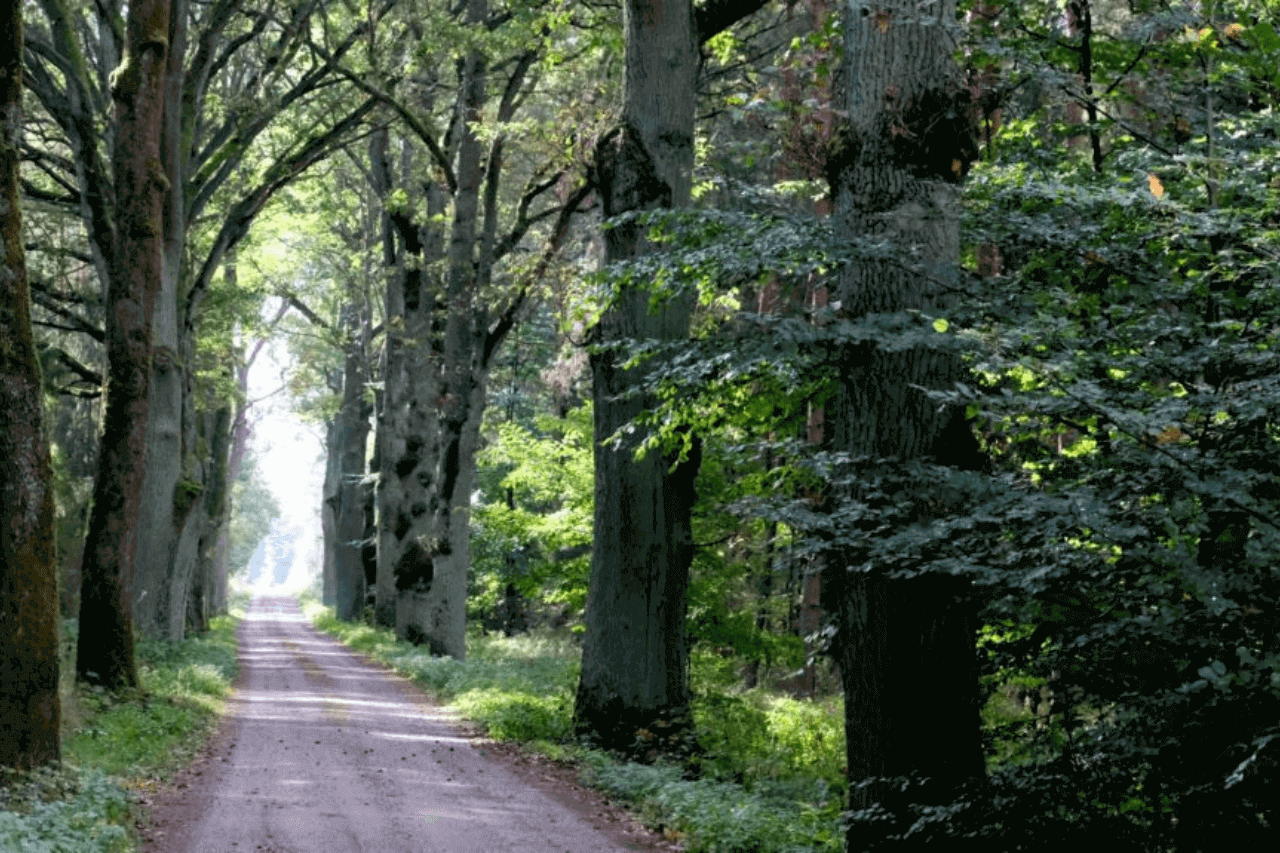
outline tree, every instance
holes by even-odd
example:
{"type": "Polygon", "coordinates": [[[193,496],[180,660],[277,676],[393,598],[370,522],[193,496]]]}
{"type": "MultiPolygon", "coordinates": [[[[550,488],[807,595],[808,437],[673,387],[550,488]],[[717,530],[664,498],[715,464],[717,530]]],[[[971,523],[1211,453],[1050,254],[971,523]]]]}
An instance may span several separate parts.
{"type": "Polygon", "coordinates": [[[114,164],[116,205],[107,304],[107,335],[108,369],[106,401],[93,504],[85,548],[77,656],[77,677],[112,688],[137,685],[133,641],[131,581],[146,460],[147,419],[152,363],[152,315],[164,272],[163,203],[168,184],[159,170],[170,40],[170,6],[167,0],[146,0],[129,6],[123,60],[111,79],[118,127],[114,164]]]}
{"type": "Polygon", "coordinates": [[[363,558],[363,541],[365,537],[365,505],[369,487],[365,481],[367,456],[367,439],[372,409],[366,398],[367,368],[369,361],[369,324],[366,310],[355,293],[343,307],[342,329],[345,339],[345,351],[341,406],[334,423],[331,452],[336,451],[338,457],[336,490],[332,497],[334,533],[333,573],[336,616],[348,620],[359,618],[365,603],[366,579],[363,558]]]}
{"type": "MultiPolygon", "coordinates": [[[[686,593],[693,546],[690,515],[700,450],[696,442],[675,458],[652,453],[637,461],[635,440],[609,441],[646,407],[645,398],[630,391],[639,377],[625,366],[618,344],[631,339],[680,340],[688,335],[692,303],[686,295],[668,297],[658,309],[651,309],[652,292],[634,284],[616,294],[597,325],[591,363],[593,382],[596,491],[591,575],[588,588],[582,669],[575,706],[576,730],[607,748],[630,747],[638,730],[686,723],[689,701],[685,637],[686,593]]],[[[619,125],[598,143],[596,169],[604,216],[610,218],[658,207],[673,208],[688,205],[693,164],[694,92],[698,60],[692,5],[688,0],[631,0],[623,6],[626,44],[624,99],[619,125]]],[[[630,221],[607,230],[605,263],[625,260],[645,251],[641,225],[630,221]]]]}
{"type": "MultiPolygon", "coordinates": [[[[216,540],[218,518],[207,513],[209,496],[226,494],[226,461],[196,451],[202,447],[226,453],[230,444],[210,441],[199,435],[203,414],[199,409],[193,369],[202,304],[224,259],[246,235],[254,219],[275,194],[344,142],[374,103],[365,98],[336,111],[332,100],[322,107],[312,93],[333,76],[333,61],[352,47],[368,22],[353,23],[330,53],[310,43],[312,20],[329,16],[329,3],[304,4],[270,28],[265,14],[253,26],[260,39],[238,39],[227,32],[244,12],[233,2],[221,2],[206,10],[175,6],[174,70],[166,95],[168,106],[163,162],[172,191],[167,197],[165,228],[168,273],[156,325],[161,354],[152,373],[157,392],[151,408],[143,545],[136,568],[139,584],[152,592],[150,603],[136,590],[134,604],[146,634],[173,639],[181,638],[188,606],[187,599],[202,550],[216,540]],[[252,155],[254,143],[269,130],[295,119],[307,121],[308,130],[271,155],[258,180],[236,187],[236,168],[252,155]],[[213,235],[197,234],[193,227],[210,207],[218,211],[213,235]],[[290,53],[296,77],[283,77],[280,57],[290,53]],[[229,105],[221,115],[210,107],[216,101],[229,105]],[[196,49],[188,57],[183,49],[189,36],[196,49]],[[310,121],[309,109],[325,116],[321,121],[310,121]],[[251,109],[242,98],[258,97],[251,109]],[[239,82],[241,92],[228,91],[239,82]]],[[[375,19],[390,7],[385,3],[371,15],[375,19]]]]}
{"type": "Polygon", "coordinates": [[[44,432],[41,377],[31,329],[29,294],[23,246],[19,184],[20,136],[22,125],[22,0],[8,0],[0,5],[0,139],[0,231],[3,235],[3,259],[0,263],[0,765],[28,768],[61,758],[57,573],[54,518],[54,490],[49,449],[44,432]]]}
{"type": "MultiPolygon", "coordinates": [[[[852,237],[886,240],[897,250],[892,258],[855,260],[841,270],[833,291],[838,317],[890,319],[907,311],[943,311],[954,298],[959,258],[959,211],[956,187],[977,153],[966,88],[951,55],[955,49],[955,3],[945,0],[930,3],[884,2],[858,12],[848,5],[844,28],[844,124],[828,165],[838,230],[852,237]]],[[[932,572],[896,579],[858,544],[856,520],[843,533],[848,544],[828,556],[826,592],[835,603],[837,659],[845,689],[849,781],[915,776],[929,780],[916,802],[948,802],[959,786],[984,774],[977,705],[976,610],[966,581],[932,572]]],[[[963,373],[958,355],[924,345],[903,348],[876,343],[847,346],[835,396],[826,412],[830,450],[848,456],[847,481],[827,498],[835,503],[848,500],[874,505],[903,465],[925,458],[964,468],[981,468],[982,459],[961,407],[936,405],[924,389],[950,389],[963,373]]],[[[851,788],[851,809],[862,810],[887,801],[893,786],[881,781],[851,788]]],[[[929,524],[931,495],[908,474],[906,488],[918,524],[929,524]]],[[[849,849],[866,843],[867,824],[853,824],[848,832],[849,849]]]]}
{"type": "MultiPolygon", "coordinates": [[[[635,435],[612,439],[653,402],[637,390],[653,363],[642,369],[628,368],[623,347],[634,340],[668,344],[688,338],[693,293],[661,294],[632,281],[614,293],[592,333],[591,367],[593,382],[596,493],[591,577],[588,589],[582,671],[575,703],[577,733],[610,748],[631,748],[637,730],[657,728],[677,736],[687,723],[689,701],[685,628],[689,571],[694,551],[691,514],[701,453],[700,438],[687,433],[676,452],[635,458],[639,443],[635,435]]],[[[623,7],[625,58],[623,105],[618,125],[597,143],[595,170],[605,218],[635,215],[648,210],[681,208],[689,204],[694,160],[694,110],[700,45],[764,3],[708,3],[696,13],[689,0],[629,0],[623,7]]],[[[633,220],[612,225],[605,233],[605,264],[624,262],[648,251],[642,226],[633,220]]]]}
{"type": "Polygon", "coordinates": [[[548,121],[550,141],[533,135],[526,152],[513,145],[516,112],[541,80],[536,72],[551,25],[537,14],[522,18],[489,11],[488,3],[474,0],[439,18],[438,27],[462,33],[466,51],[457,58],[458,87],[442,133],[433,129],[435,74],[414,82],[421,95],[412,108],[387,90],[377,94],[407,127],[400,168],[393,171],[385,142],[374,159],[371,177],[387,208],[385,259],[389,267],[386,297],[385,381],[379,417],[378,555],[375,615],[381,623],[394,622],[398,635],[428,644],[435,653],[464,656],[466,599],[471,548],[469,520],[487,383],[495,356],[565,241],[571,216],[591,191],[589,184],[572,182],[562,131],[548,121]],[[549,219],[543,248],[522,268],[510,262],[536,224],[549,219]],[[411,183],[404,176],[421,169],[409,143],[423,146],[429,156],[429,178],[411,183]],[[510,188],[508,158],[521,168],[526,182],[514,200],[510,188]],[[482,122],[492,108],[491,136],[482,122]]]}

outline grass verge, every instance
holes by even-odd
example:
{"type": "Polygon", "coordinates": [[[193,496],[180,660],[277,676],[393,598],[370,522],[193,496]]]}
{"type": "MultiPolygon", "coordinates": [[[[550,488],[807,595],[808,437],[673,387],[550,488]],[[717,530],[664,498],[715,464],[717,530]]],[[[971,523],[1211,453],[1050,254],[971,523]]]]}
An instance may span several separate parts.
{"type": "Polygon", "coordinates": [[[62,734],[63,762],[25,773],[4,769],[0,775],[0,850],[28,853],[128,853],[138,848],[133,827],[136,806],[174,772],[189,763],[213,730],[237,672],[236,617],[223,616],[213,619],[209,633],[174,644],[142,640],[136,646],[139,682],[137,689],[110,691],[75,684],[76,619],[63,622],[61,672],[62,734]]]}
{"type": "MultiPolygon", "coordinates": [[[[568,633],[537,632],[513,637],[468,635],[468,660],[432,657],[426,649],[396,639],[392,631],[339,620],[310,593],[299,597],[303,611],[318,629],[410,678],[497,740],[518,742],[557,761],[573,761],[579,768],[580,780],[629,805],[649,826],[682,843],[688,853],[836,853],[841,850],[840,814],[843,802],[843,719],[840,704],[799,701],[759,691],[737,692],[699,691],[693,710],[705,755],[694,769],[620,762],[605,753],[584,749],[572,741],[572,709],[580,666],[580,648],[568,633]]],[[[701,682],[696,671],[690,675],[695,687],[701,682]]]]}

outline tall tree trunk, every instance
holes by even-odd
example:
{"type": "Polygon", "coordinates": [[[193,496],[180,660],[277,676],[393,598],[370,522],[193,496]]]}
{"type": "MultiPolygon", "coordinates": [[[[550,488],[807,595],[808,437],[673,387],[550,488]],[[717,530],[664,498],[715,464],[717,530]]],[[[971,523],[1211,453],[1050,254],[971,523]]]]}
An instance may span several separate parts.
{"type": "MultiPolygon", "coordinates": [[[[851,236],[873,236],[890,241],[918,264],[873,260],[851,264],[841,274],[834,294],[846,316],[945,308],[946,284],[955,279],[959,256],[957,184],[976,152],[964,88],[953,62],[955,0],[919,4],[910,0],[893,0],[866,11],[854,2],[846,3],[844,58],[846,126],[829,168],[838,227],[851,236]]],[[[871,777],[928,776],[930,787],[913,791],[908,802],[948,802],[958,785],[984,774],[979,734],[974,614],[966,582],[935,576],[893,581],[874,574],[846,574],[844,566],[860,562],[860,558],[830,555],[825,584],[838,623],[838,660],[845,691],[848,773],[851,784],[871,777]]],[[[976,443],[960,411],[941,411],[918,388],[950,388],[962,370],[956,357],[923,348],[894,352],[860,348],[849,351],[827,419],[832,449],[858,456],[907,460],[930,456],[943,463],[972,468],[981,464],[976,443]]],[[[851,785],[851,810],[889,801],[890,784],[851,785]]],[[[850,827],[849,850],[865,843],[866,823],[850,827]]]]}
{"type": "Polygon", "coordinates": [[[187,432],[195,430],[191,408],[191,330],[184,329],[182,303],[183,251],[187,232],[185,196],[186,174],[182,135],[182,99],[188,0],[171,0],[169,64],[165,91],[165,116],[160,159],[168,184],[164,202],[164,277],[153,317],[153,350],[147,443],[147,460],[133,574],[133,618],[140,634],[176,642],[184,637],[188,587],[195,558],[197,532],[185,529],[203,485],[194,466],[206,461],[183,451],[190,448],[187,432]]]}
{"type": "Polygon", "coordinates": [[[338,544],[338,514],[340,503],[339,488],[340,490],[344,420],[339,413],[326,424],[326,471],[322,489],[321,524],[323,541],[322,564],[322,583],[321,602],[326,606],[337,606],[336,564],[338,544]]]}
{"type": "Polygon", "coordinates": [[[93,507],[85,547],[77,657],[77,677],[112,688],[136,685],[130,588],[145,467],[154,303],[165,274],[163,204],[168,182],[160,166],[166,72],[168,64],[170,1],[142,0],[128,5],[125,55],[111,79],[118,126],[115,159],[117,218],[107,302],[108,371],[105,409],[93,507]]]}
{"type": "Polygon", "coordinates": [[[344,307],[346,343],[342,407],[338,417],[340,421],[338,450],[339,458],[335,526],[334,570],[336,616],[348,620],[359,618],[363,608],[366,590],[362,543],[365,535],[365,497],[368,487],[365,483],[370,408],[365,399],[368,324],[362,312],[353,302],[344,307]]]}
{"type": "MultiPolygon", "coordinates": [[[[386,286],[384,296],[384,332],[382,358],[383,391],[377,412],[376,431],[379,465],[377,493],[377,559],[374,620],[376,625],[395,628],[394,560],[398,558],[395,516],[403,511],[403,486],[394,462],[404,456],[404,407],[402,403],[408,379],[404,371],[405,340],[399,330],[407,323],[404,306],[405,281],[410,272],[406,263],[411,251],[408,244],[398,249],[391,216],[386,207],[393,180],[393,170],[388,150],[389,135],[384,127],[370,137],[370,173],[374,188],[383,207],[382,224],[386,286]]],[[[417,229],[411,225],[407,240],[417,240],[417,229]]],[[[415,268],[412,273],[420,275],[420,268],[415,268]]]]}
{"type": "MultiPolygon", "coordinates": [[[[634,339],[678,340],[688,336],[692,301],[679,296],[651,309],[651,294],[640,286],[627,286],[604,314],[596,331],[599,347],[591,356],[595,413],[595,535],[588,595],[582,667],[575,708],[577,731],[608,748],[630,748],[638,728],[652,728],[656,721],[684,721],[688,710],[686,620],[688,576],[693,552],[691,525],[693,484],[700,461],[697,442],[687,459],[672,467],[675,460],[652,454],[636,462],[634,439],[608,446],[604,441],[644,410],[649,401],[633,391],[639,372],[621,368],[627,356],[615,350],[618,342],[634,339]]],[[[623,8],[626,43],[624,102],[620,126],[602,139],[597,149],[597,174],[605,215],[689,204],[693,159],[694,101],[698,53],[691,2],[687,0],[627,0],[623,8]]],[[[645,251],[641,228],[633,224],[606,231],[606,263],[628,259],[645,251]]]]}
{"type": "Polygon", "coordinates": [[[217,587],[216,565],[218,536],[225,528],[230,508],[230,492],[229,467],[232,418],[230,404],[224,404],[219,409],[202,412],[200,438],[209,448],[209,470],[206,475],[207,486],[199,500],[190,525],[194,533],[195,564],[186,594],[187,609],[186,620],[191,629],[201,633],[207,630],[209,618],[214,614],[219,593],[217,587]]]}
{"type": "Polygon", "coordinates": [[[22,69],[23,41],[21,0],[5,0],[0,6],[0,232],[3,236],[3,260],[0,264],[0,765],[26,769],[60,758],[59,644],[54,492],[49,448],[43,430],[41,377],[30,324],[30,299],[23,247],[19,184],[19,171],[22,118],[22,69]]]}
{"type": "MultiPolygon", "coordinates": [[[[388,213],[387,260],[395,269],[389,272],[385,301],[386,325],[384,359],[384,398],[379,420],[378,558],[375,616],[378,625],[396,626],[397,575],[408,578],[422,574],[427,556],[419,543],[431,535],[432,514],[428,511],[436,483],[433,472],[439,427],[439,411],[434,402],[440,397],[439,374],[443,353],[441,336],[433,326],[438,315],[439,285],[430,271],[444,256],[444,233],[437,221],[447,210],[448,196],[435,180],[426,187],[426,221],[420,224],[400,211],[388,213]]],[[[372,167],[379,195],[384,198],[395,184],[391,164],[384,151],[374,151],[372,167]]],[[[410,150],[406,144],[402,171],[408,184],[410,150]]]]}
{"type": "MultiPolygon", "coordinates": [[[[436,411],[415,411],[414,418],[423,428],[426,469],[417,473],[431,493],[426,508],[427,535],[401,537],[403,550],[393,569],[397,591],[396,634],[428,645],[434,654],[465,658],[465,608],[470,558],[469,512],[484,397],[486,314],[476,302],[479,295],[478,274],[485,250],[476,251],[481,190],[484,178],[483,145],[476,131],[487,96],[486,58],[478,48],[471,48],[462,61],[457,106],[460,131],[456,165],[457,184],[446,256],[448,265],[444,296],[443,338],[437,366],[421,375],[424,383],[435,379],[434,397],[426,387],[417,387],[408,405],[417,409],[431,405],[436,411]]],[[[488,0],[468,0],[466,24],[478,28],[487,18],[488,0]]],[[[425,318],[435,314],[433,305],[418,305],[424,317],[418,328],[430,336],[432,330],[425,318]]],[[[411,295],[406,292],[406,314],[411,295]]]]}

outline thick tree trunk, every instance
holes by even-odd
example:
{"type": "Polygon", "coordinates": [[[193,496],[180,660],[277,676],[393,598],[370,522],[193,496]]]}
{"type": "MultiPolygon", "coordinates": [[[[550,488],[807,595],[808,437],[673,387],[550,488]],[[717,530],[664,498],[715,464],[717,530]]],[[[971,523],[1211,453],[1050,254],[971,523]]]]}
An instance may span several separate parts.
{"type": "MultiPolygon", "coordinates": [[[[383,207],[382,232],[387,281],[384,297],[384,340],[382,354],[383,391],[377,413],[376,430],[379,467],[377,493],[377,565],[375,581],[375,625],[395,628],[394,560],[398,559],[400,539],[395,535],[397,528],[392,519],[409,509],[404,504],[404,485],[394,463],[405,457],[404,400],[409,378],[405,371],[405,340],[399,329],[407,325],[404,303],[405,279],[411,274],[406,262],[412,253],[415,262],[420,259],[407,243],[418,242],[417,228],[411,222],[402,247],[398,251],[391,215],[385,208],[393,182],[393,170],[388,150],[389,134],[382,128],[370,137],[370,173],[374,188],[383,207]]],[[[414,266],[413,275],[421,276],[420,267],[414,266]]]]}
{"type": "MultiPolygon", "coordinates": [[[[487,96],[486,57],[477,49],[471,49],[461,63],[458,109],[460,131],[456,168],[457,184],[447,252],[448,270],[444,296],[444,326],[439,365],[422,378],[436,378],[436,396],[428,396],[426,388],[415,388],[409,407],[435,406],[436,411],[415,411],[412,418],[419,423],[427,442],[421,450],[429,467],[416,475],[425,478],[430,497],[426,507],[427,535],[400,537],[404,550],[393,568],[397,591],[396,634],[428,645],[434,653],[461,659],[465,658],[465,611],[470,555],[469,517],[480,422],[484,404],[486,313],[476,301],[480,290],[477,271],[483,267],[485,248],[476,253],[481,189],[484,178],[483,146],[476,131],[487,96]]],[[[466,23],[478,27],[487,17],[487,0],[469,0],[466,23]]],[[[420,328],[430,336],[431,328],[423,321],[420,328]]],[[[434,313],[432,306],[419,306],[419,310],[434,313]]],[[[406,314],[411,296],[406,292],[406,314]]]]}
{"type": "Polygon", "coordinates": [[[338,542],[338,531],[339,489],[341,481],[342,454],[344,421],[339,414],[328,422],[326,433],[326,470],[322,494],[321,522],[323,541],[322,570],[322,604],[336,607],[337,599],[336,565],[338,542]]]}
{"type": "MultiPolygon", "coordinates": [[[[602,317],[597,332],[600,347],[591,356],[595,413],[595,537],[586,613],[587,628],[575,710],[577,731],[609,748],[629,749],[639,728],[677,730],[688,715],[686,593],[692,556],[691,513],[694,479],[700,462],[697,449],[671,470],[674,460],[651,454],[640,462],[634,459],[635,441],[625,440],[615,447],[603,442],[645,409],[648,401],[632,391],[639,373],[621,369],[626,356],[611,347],[628,339],[678,340],[688,335],[692,303],[679,296],[652,310],[649,291],[634,285],[623,290],[602,317]]],[[[597,173],[606,217],[631,211],[688,204],[693,156],[694,100],[698,53],[690,0],[628,0],[624,7],[626,70],[622,124],[597,146],[597,173]]],[[[606,262],[625,260],[644,251],[641,228],[630,224],[606,232],[606,262]]]]}
{"type": "Polygon", "coordinates": [[[186,529],[203,484],[195,467],[206,461],[183,451],[192,448],[187,434],[196,428],[193,422],[191,358],[193,353],[192,330],[184,328],[182,304],[183,251],[187,232],[185,196],[186,174],[182,135],[182,98],[187,19],[187,0],[171,0],[168,73],[164,92],[165,112],[160,164],[168,183],[164,200],[164,278],[157,299],[153,324],[153,351],[147,436],[147,458],[133,575],[133,618],[140,634],[175,642],[184,638],[188,588],[196,559],[199,531],[186,529]]]}
{"type": "MultiPolygon", "coordinates": [[[[342,466],[342,449],[345,445],[346,422],[341,410],[326,424],[326,467],[322,490],[321,522],[323,542],[322,563],[322,584],[321,601],[326,606],[337,606],[337,554],[339,545],[338,522],[341,498],[342,466]]],[[[339,394],[343,393],[342,381],[346,371],[342,374],[333,374],[328,381],[330,390],[339,394]]]]}
{"type": "Polygon", "coordinates": [[[206,476],[207,485],[189,522],[195,544],[195,563],[186,594],[187,609],[186,622],[193,631],[202,632],[207,631],[209,618],[216,613],[218,597],[216,565],[219,536],[224,529],[230,510],[230,495],[229,466],[232,420],[230,407],[225,405],[215,411],[204,411],[200,420],[200,439],[209,449],[209,471],[206,476]]]}
{"type": "MultiPolygon", "coordinates": [[[[443,188],[434,182],[426,187],[426,223],[421,225],[399,212],[388,215],[388,243],[399,237],[400,250],[388,249],[388,261],[396,266],[389,274],[384,308],[389,321],[385,335],[383,407],[379,419],[380,470],[378,500],[378,558],[375,613],[376,623],[393,628],[397,623],[397,573],[405,578],[420,575],[426,558],[421,543],[430,539],[433,516],[429,510],[437,481],[434,472],[439,424],[439,375],[443,354],[441,335],[432,327],[438,315],[439,285],[429,270],[444,257],[443,229],[435,222],[447,209],[448,198],[443,188]]],[[[394,186],[391,165],[384,152],[375,152],[372,167],[380,197],[394,186]]],[[[403,170],[408,178],[408,161],[403,170]]]]}
{"type": "MultiPolygon", "coordinates": [[[[875,236],[890,241],[921,268],[903,262],[869,261],[852,264],[842,272],[834,296],[847,316],[945,307],[946,284],[955,278],[960,253],[956,186],[975,153],[964,90],[953,62],[955,8],[953,0],[924,4],[899,0],[865,11],[860,3],[846,3],[844,61],[847,124],[830,166],[838,227],[852,236],[875,236]]],[[[846,575],[839,554],[832,554],[826,576],[838,626],[838,660],[845,689],[848,774],[851,784],[870,777],[928,776],[930,787],[910,792],[908,802],[947,802],[960,784],[984,774],[977,704],[974,613],[966,582],[947,577],[891,580],[872,574],[846,575]]],[[[898,353],[860,348],[849,352],[836,397],[826,412],[833,449],[858,456],[907,460],[929,456],[964,468],[980,465],[977,446],[959,411],[940,411],[917,387],[950,388],[962,370],[955,356],[920,348],[898,353]]],[[[888,802],[894,787],[878,783],[850,789],[852,810],[888,802]]],[[[849,847],[856,850],[866,824],[850,828],[849,847]]]]}
{"type": "Polygon", "coordinates": [[[113,688],[136,685],[130,586],[145,465],[154,304],[164,276],[163,204],[167,181],[160,167],[170,15],[169,0],[139,0],[128,7],[125,57],[111,79],[119,126],[115,156],[117,220],[107,304],[108,373],[103,428],[93,506],[85,548],[77,658],[77,677],[113,688]]]}
{"type": "Polygon", "coordinates": [[[3,236],[3,258],[0,262],[0,765],[26,769],[60,758],[59,641],[54,495],[50,453],[43,429],[41,374],[31,331],[29,292],[23,247],[19,184],[20,141],[22,122],[22,68],[23,42],[21,0],[0,1],[0,232],[3,236]]]}

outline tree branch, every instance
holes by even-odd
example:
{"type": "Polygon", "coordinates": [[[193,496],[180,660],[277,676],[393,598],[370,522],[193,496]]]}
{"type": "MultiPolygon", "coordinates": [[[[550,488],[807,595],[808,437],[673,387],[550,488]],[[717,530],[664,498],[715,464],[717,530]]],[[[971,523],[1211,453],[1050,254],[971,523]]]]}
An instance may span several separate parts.
{"type": "Polygon", "coordinates": [[[483,348],[481,364],[487,365],[498,347],[514,325],[518,313],[526,301],[531,288],[544,277],[552,261],[558,253],[568,235],[571,218],[578,208],[595,189],[595,184],[588,179],[571,193],[562,207],[552,232],[545,245],[541,256],[531,272],[525,277],[515,297],[500,313],[497,320],[487,332],[483,348]]]}
{"type": "Polygon", "coordinates": [[[231,208],[195,278],[187,299],[184,323],[193,324],[196,310],[226,252],[243,239],[254,219],[274,194],[334,150],[350,141],[347,137],[377,104],[376,98],[368,98],[351,112],[324,132],[310,139],[296,152],[276,161],[266,172],[260,183],[231,208]]]}
{"type": "Polygon", "coordinates": [[[68,331],[72,331],[87,334],[100,343],[105,343],[105,331],[99,328],[73,311],[62,306],[59,301],[50,290],[32,281],[30,285],[31,296],[33,301],[49,312],[70,322],[72,327],[55,327],[68,331]]]}

